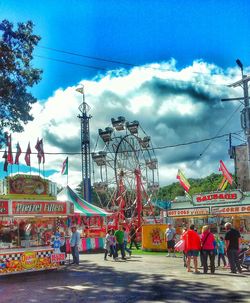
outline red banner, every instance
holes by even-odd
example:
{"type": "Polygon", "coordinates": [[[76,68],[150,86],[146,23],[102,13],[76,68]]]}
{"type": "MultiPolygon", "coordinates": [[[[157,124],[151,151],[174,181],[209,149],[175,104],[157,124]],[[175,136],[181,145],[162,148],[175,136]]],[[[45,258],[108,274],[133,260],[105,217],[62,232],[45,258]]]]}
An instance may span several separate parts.
{"type": "Polygon", "coordinates": [[[43,202],[17,201],[13,201],[12,204],[12,211],[13,215],[30,215],[28,214],[37,215],[41,215],[39,214],[46,215],[66,215],[67,213],[67,207],[66,202],[43,202]]]}
{"type": "Polygon", "coordinates": [[[0,201],[0,215],[8,215],[8,201],[0,201]]]}

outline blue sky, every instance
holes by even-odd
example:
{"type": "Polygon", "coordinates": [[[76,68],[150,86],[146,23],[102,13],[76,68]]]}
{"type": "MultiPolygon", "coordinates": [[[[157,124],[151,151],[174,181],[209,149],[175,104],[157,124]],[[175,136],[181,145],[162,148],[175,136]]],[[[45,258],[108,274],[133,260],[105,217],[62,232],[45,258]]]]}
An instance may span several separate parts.
{"type": "MultiPolygon", "coordinates": [[[[114,1],[108,0],[62,1],[4,1],[0,1],[0,19],[7,19],[13,23],[32,20],[35,25],[34,32],[42,38],[34,53],[34,66],[43,69],[43,79],[32,91],[39,101],[34,110],[35,119],[25,130],[24,134],[13,134],[13,142],[22,141],[22,150],[26,149],[28,137],[36,143],[37,137],[44,138],[45,149],[49,152],[66,152],[61,156],[47,156],[47,171],[54,179],[59,180],[60,166],[68,151],[79,151],[79,121],[76,119],[81,98],[74,91],[80,83],[85,84],[86,98],[91,107],[91,133],[92,151],[95,145],[98,128],[104,128],[110,124],[110,117],[126,116],[129,121],[139,120],[149,135],[153,137],[155,146],[178,144],[212,137],[216,135],[240,130],[238,103],[221,104],[220,98],[242,96],[242,90],[228,89],[226,85],[240,78],[240,72],[235,62],[237,58],[241,59],[248,74],[250,63],[250,1],[187,1],[140,0],[114,1]],[[46,48],[53,48],[58,50],[111,61],[118,61],[133,64],[133,66],[81,57],[53,51],[46,48]],[[62,63],[50,59],[67,61],[78,65],[62,63]],[[79,65],[88,65],[94,68],[87,68],[79,65]],[[51,175],[55,170],[59,174],[51,175]],[[229,119],[235,110],[236,114],[229,119]]],[[[233,172],[233,165],[227,154],[228,144],[227,138],[223,137],[219,142],[214,142],[206,149],[207,143],[185,147],[158,151],[160,179],[163,185],[175,181],[177,169],[181,167],[189,177],[201,177],[213,172],[218,172],[218,162],[222,158],[233,172]]],[[[75,185],[80,182],[80,159],[72,159],[72,173],[75,185]]],[[[245,141],[242,132],[235,140],[235,145],[245,141]]]]}
{"type": "MultiPolygon", "coordinates": [[[[41,36],[40,46],[48,47],[89,56],[97,57],[131,63],[138,65],[147,63],[165,61],[175,57],[178,67],[188,66],[196,59],[201,59],[224,68],[235,65],[235,60],[239,57],[245,65],[249,65],[250,44],[245,42],[250,40],[250,20],[249,16],[250,6],[250,1],[234,1],[230,0],[212,1],[187,0],[177,1],[148,0],[126,1],[108,0],[62,1],[21,1],[11,1],[0,1],[0,17],[15,22],[31,20],[35,23],[35,32],[41,36]]],[[[96,70],[52,61],[35,57],[34,64],[44,69],[43,80],[34,90],[36,96],[41,99],[49,97],[58,87],[66,87],[84,78],[88,78],[96,75],[96,70]]],[[[107,69],[117,67],[117,64],[109,64],[99,61],[86,59],[37,48],[34,54],[61,60],[65,60],[107,69]]]]}

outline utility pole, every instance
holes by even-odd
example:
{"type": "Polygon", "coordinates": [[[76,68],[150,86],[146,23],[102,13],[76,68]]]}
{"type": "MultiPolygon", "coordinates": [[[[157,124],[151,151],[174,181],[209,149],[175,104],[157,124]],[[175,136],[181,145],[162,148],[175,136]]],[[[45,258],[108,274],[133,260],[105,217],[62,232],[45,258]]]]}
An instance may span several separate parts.
{"type": "Polygon", "coordinates": [[[235,87],[233,88],[240,86],[243,88],[243,92],[244,96],[239,98],[223,99],[220,101],[239,101],[243,100],[244,102],[244,107],[242,111],[241,112],[241,125],[246,137],[247,145],[247,158],[248,174],[247,178],[249,183],[250,183],[250,115],[249,100],[248,87],[248,83],[250,80],[250,76],[244,75],[243,70],[243,65],[239,59],[237,59],[236,62],[239,67],[240,67],[241,71],[242,79],[231,84],[227,86],[230,87],[235,87]]]}
{"type": "Polygon", "coordinates": [[[90,120],[92,116],[87,114],[90,110],[90,106],[85,102],[84,86],[81,87],[76,89],[76,91],[82,94],[82,103],[79,107],[80,115],[78,115],[78,119],[79,117],[81,121],[81,144],[82,166],[82,178],[83,196],[85,201],[90,202],[91,202],[91,174],[90,153],[90,141],[89,120],[90,120]]]}

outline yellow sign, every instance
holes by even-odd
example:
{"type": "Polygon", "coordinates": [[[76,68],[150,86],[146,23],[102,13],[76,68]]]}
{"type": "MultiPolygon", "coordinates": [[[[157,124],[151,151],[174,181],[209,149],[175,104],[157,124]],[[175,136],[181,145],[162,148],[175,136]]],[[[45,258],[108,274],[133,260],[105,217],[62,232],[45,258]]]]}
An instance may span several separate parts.
{"type": "Polygon", "coordinates": [[[37,252],[31,251],[27,252],[24,252],[21,257],[21,261],[22,267],[26,269],[30,269],[35,268],[37,262],[37,258],[36,253],[37,252]]]}
{"type": "Polygon", "coordinates": [[[153,224],[149,225],[143,225],[142,228],[142,250],[159,251],[166,251],[166,244],[165,237],[164,237],[167,226],[166,224],[153,224]]]}

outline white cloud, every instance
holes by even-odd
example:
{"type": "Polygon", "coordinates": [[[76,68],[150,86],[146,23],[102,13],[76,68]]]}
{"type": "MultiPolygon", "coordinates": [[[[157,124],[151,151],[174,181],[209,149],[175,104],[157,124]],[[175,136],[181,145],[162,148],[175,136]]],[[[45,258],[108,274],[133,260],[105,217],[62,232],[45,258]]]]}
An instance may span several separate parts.
{"type": "MultiPolygon", "coordinates": [[[[114,71],[96,79],[81,82],[85,88],[85,99],[91,109],[89,113],[92,117],[90,121],[91,143],[91,151],[93,151],[98,137],[98,129],[110,126],[112,117],[124,116],[127,121],[138,120],[145,131],[151,137],[155,147],[172,145],[202,139],[216,135],[219,129],[226,124],[220,134],[240,130],[239,113],[229,123],[225,122],[239,103],[221,103],[220,98],[242,96],[242,91],[225,87],[240,77],[236,69],[223,70],[214,65],[199,61],[195,61],[192,65],[180,70],[176,70],[175,59],[169,62],[155,63],[150,65],[134,68],[129,71],[123,70],[114,71]]],[[[67,155],[66,152],[80,152],[80,131],[79,106],[82,101],[82,96],[75,91],[78,83],[73,86],[64,90],[58,89],[44,104],[36,103],[33,108],[34,121],[25,126],[25,132],[20,134],[13,134],[13,143],[19,142],[24,152],[29,140],[31,144],[34,153],[34,147],[38,137],[44,139],[44,148],[47,153],[65,153],[65,154],[46,154],[45,169],[54,169],[59,171],[49,177],[55,181],[65,185],[65,176],[60,175],[61,164],[67,155]]],[[[176,181],[176,173],[178,168],[182,168],[188,177],[201,177],[217,171],[217,164],[221,158],[232,169],[232,163],[227,154],[228,144],[225,138],[211,144],[207,151],[202,154],[208,142],[192,145],[167,149],[156,150],[156,156],[159,161],[159,173],[161,186],[176,181]]],[[[74,187],[81,182],[81,155],[77,155],[69,155],[69,184],[74,187]]],[[[99,140],[96,148],[104,148],[104,144],[99,140]]],[[[36,155],[32,155],[32,163],[36,163],[36,155]]]]}

